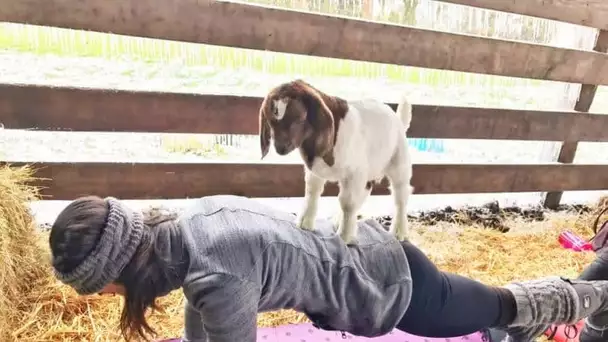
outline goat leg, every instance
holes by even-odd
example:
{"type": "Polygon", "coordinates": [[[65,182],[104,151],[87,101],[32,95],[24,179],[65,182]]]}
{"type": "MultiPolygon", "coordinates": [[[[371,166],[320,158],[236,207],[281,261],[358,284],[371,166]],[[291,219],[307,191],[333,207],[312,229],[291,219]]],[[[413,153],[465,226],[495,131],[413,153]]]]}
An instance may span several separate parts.
{"type": "Polygon", "coordinates": [[[354,176],[346,179],[340,182],[340,191],[338,196],[342,212],[341,218],[337,233],[347,245],[353,245],[357,243],[357,235],[358,231],[357,220],[357,215],[359,210],[371,192],[371,188],[367,184],[367,180],[358,176],[354,176]]]}
{"type": "Polygon", "coordinates": [[[305,186],[304,207],[297,220],[297,226],[302,229],[313,231],[318,207],[318,202],[324,190],[326,181],[312,173],[312,172],[305,167],[305,186]]]}

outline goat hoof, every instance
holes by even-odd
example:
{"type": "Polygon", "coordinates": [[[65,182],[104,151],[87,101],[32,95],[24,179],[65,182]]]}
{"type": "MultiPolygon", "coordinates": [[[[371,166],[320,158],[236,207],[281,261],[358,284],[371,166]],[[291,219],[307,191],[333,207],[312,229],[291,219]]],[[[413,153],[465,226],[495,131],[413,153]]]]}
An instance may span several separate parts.
{"type": "Polygon", "coordinates": [[[342,229],[341,225],[338,229],[337,233],[344,242],[348,245],[356,245],[357,243],[356,234],[351,230],[346,229],[342,229]]]}
{"type": "Polygon", "coordinates": [[[331,220],[333,227],[333,231],[336,232],[339,230],[341,220],[342,220],[341,214],[334,214],[336,215],[332,216],[331,220]]]}
{"type": "Polygon", "coordinates": [[[402,242],[404,241],[408,241],[408,234],[405,232],[399,234],[395,233],[394,235],[398,241],[402,242]]]}
{"type": "Polygon", "coordinates": [[[392,226],[391,227],[390,231],[395,237],[398,241],[407,241],[408,239],[408,228],[406,224],[401,224],[397,223],[392,226]]]}
{"type": "Polygon", "coordinates": [[[351,246],[353,245],[357,245],[357,240],[355,236],[351,234],[340,234],[341,239],[346,243],[344,244],[351,246]]]}
{"type": "Polygon", "coordinates": [[[296,223],[298,228],[305,230],[312,231],[314,231],[314,218],[309,216],[310,215],[304,215],[298,218],[296,223]]]}

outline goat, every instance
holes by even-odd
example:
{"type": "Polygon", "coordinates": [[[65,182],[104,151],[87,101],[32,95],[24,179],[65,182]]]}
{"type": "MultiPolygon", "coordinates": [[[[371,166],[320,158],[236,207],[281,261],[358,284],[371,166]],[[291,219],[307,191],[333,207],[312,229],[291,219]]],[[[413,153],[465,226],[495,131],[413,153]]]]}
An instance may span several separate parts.
{"type": "Polygon", "coordinates": [[[304,162],[305,194],[305,205],[297,219],[297,226],[302,229],[313,230],[317,213],[318,203],[327,181],[338,182],[340,191],[338,196],[342,212],[336,231],[349,246],[357,243],[357,213],[371,192],[373,186],[386,176],[390,183],[395,206],[395,213],[390,230],[400,242],[408,236],[407,204],[413,188],[410,184],[412,173],[412,166],[405,134],[410,125],[412,113],[411,105],[404,96],[395,113],[387,104],[373,99],[350,101],[326,94],[302,80],[299,79],[276,86],[266,95],[259,110],[259,134],[262,159],[268,154],[272,138],[277,155],[286,155],[298,148],[304,162]]]}

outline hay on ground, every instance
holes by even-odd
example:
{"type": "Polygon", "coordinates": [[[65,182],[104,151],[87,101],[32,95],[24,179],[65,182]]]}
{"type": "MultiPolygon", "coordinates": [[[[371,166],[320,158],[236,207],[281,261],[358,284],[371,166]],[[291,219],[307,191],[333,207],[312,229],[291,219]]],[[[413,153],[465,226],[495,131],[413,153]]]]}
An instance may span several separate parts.
{"type": "MultiPolygon", "coordinates": [[[[121,306],[121,297],[101,296],[80,297],[69,288],[60,284],[53,278],[48,262],[47,239],[49,234],[44,233],[35,238],[31,218],[24,203],[32,197],[33,191],[22,185],[29,175],[26,171],[1,169],[0,177],[0,254],[6,262],[0,272],[0,331],[9,332],[9,336],[0,336],[0,340],[21,341],[121,341],[118,328],[121,306]],[[35,241],[44,241],[41,248],[35,241]]],[[[595,257],[591,252],[577,253],[562,248],[557,242],[557,237],[561,231],[568,229],[586,238],[591,236],[590,225],[594,218],[591,213],[576,214],[562,213],[547,214],[547,219],[541,222],[530,222],[515,218],[506,223],[511,229],[507,234],[474,226],[464,226],[442,222],[432,226],[426,226],[412,221],[413,236],[412,241],[418,245],[436,262],[440,269],[475,278],[487,284],[500,285],[515,280],[521,280],[551,275],[574,277],[595,257]]],[[[150,314],[150,322],[161,338],[180,336],[183,328],[183,297],[179,290],[159,300],[162,311],[150,314]]],[[[292,311],[259,314],[258,325],[264,327],[307,321],[303,315],[292,311]]]]}

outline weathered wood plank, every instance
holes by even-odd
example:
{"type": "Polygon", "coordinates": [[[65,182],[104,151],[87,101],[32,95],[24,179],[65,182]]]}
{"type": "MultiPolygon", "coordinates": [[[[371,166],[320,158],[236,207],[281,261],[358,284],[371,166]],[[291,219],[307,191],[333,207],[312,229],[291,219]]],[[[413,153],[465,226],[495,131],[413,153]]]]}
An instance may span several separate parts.
{"type": "Polygon", "coordinates": [[[603,29],[608,29],[608,2],[604,0],[436,0],[443,2],[458,4],[501,11],[571,23],[579,25],[603,29]]]}
{"type": "MultiPolygon", "coordinates": [[[[258,109],[262,98],[237,96],[121,91],[94,89],[52,87],[30,85],[0,85],[0,123],[10,129],[139,132],[237,134],[258,134],[258,109]]],[[[608,141],[608,115],[592,115],[580,116],[565,112],[531,111],[490,108],[415,105],[412,123],[407,136],[414,137],[463,139],[491,139],[568,141],[608,141]]]]}
{"type": "MultiPolygon", "coordinates": [[[[89,194],[104,196],[110,195],[127,199],[186,198],[218,194],[233,194],[254,197],[302,197],[304,192],[303,166],[295,164],[246,163],[192,163],[188,164],[160,163],[41,163],[32,165],[38,170],[36,176],[47,180],[39,180],[34,185],[43,187],[42,194],[49,199],[70,199],[89,194]]],[[[483,165],[422,164],[414,166],[413,184],[416,194],[451,193],[524,192],[550,190],[596,190],[608,188],[608,165],[483,165]]],[[[337,185],[328,183],[324,196],[337,195],[337,185]]],[[[374,194],[388,194],[387,183],[374,187],[374,194]]],[[[11,163],[17,167],[23,163],[11,163]]]]}
{"type": "MultiPolygon", "coordinates": [[[[589,111],[597,90],[597,86],[590,84],[582,84],[578,99],[575,105],[575,110],[585,115],[577,115],[575,116],[582,117],[588,116],[587,112],[589,111]]],[[[572,139],[568,140],[565,140],[561,146],[557,161],[560,163],[565,163],[569,164],[574,162],[574,161],[580,139],[572,139]]],[[[545,195],[544,206],[548,208],[557,208],[563,195],[563,191],[556,192],[550,192],[545,195]]],[[[594,48],[595,51],[602,52],[608,52],[608,30],[600,30],[594,48]]]]}
{"type": "Polygon", "coordinates": [[[0,120],[6,128],[23,129],[93,131],[191,133],[214,133],[257,134],[257,114],[262,98],[250,97],[205,95],[176,93],[120,91],[105,89],[97,89],[0,84],[0,120]]]}
{"type": "MultiPolygon", "coordinates": [[[[590,109],[594,99],[598,86],[593,84],[583,84],[580,91],[579,97],[575,105],[575,111],[587,113],[590,109]]],[[[600,30],[597,36],[595,45],[594,46],[594,50],[598,52],[604,53],[608,52],[608,30],[600,30]]],[[[605,3],[608,5],[608,2],[605,3]]]]}
{"type": "MultiPolygon", "coordinates": [[[[557,161],[558,163],[571,164],[574,160],[578,146],[578,142],[575,141],[571,142],[564,142],[561,147],[558,156],[557,161]]],[[[562,188],[558,191],[546,192],[543,205],[547,208],[554,209],[558,207],[561,201],[563,194],[562,188]]]]}
{"type": "Polygon", "coordinates": [[[288,53],[412,66],[498,75],[579,83],[608,85],[608,55],[592,52],[567,49],[426,30],[396,25],[391,25],[254,5],[216,1],[182,0],[176,2],[161,0],[108,0],[104,1],[92,0],[0,0],[0,21],[108,32],[119,34],[288,53]]]}

